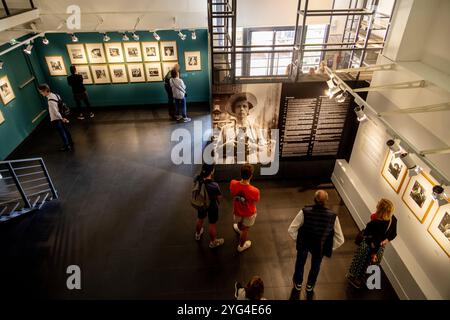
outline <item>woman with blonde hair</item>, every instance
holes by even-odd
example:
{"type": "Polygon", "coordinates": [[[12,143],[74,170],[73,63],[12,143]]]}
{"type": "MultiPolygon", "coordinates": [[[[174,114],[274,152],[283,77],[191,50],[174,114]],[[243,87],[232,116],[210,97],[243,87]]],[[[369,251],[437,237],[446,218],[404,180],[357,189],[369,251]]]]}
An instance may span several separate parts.
{"type": "Polygon", "coordinates": [[[357,288],[360,288],[367,269],[370,264],[380,264],[386,245],[396,237],[397,233],[397,220],[393,213],[395,209],[393,204],[390,200],[382,198],[378,203],[376,208],[376,212],[371,215],[371,221],[367,224],[365,229],[360,233],[361,237],[357,237],[355,241],[358,245],[358,247],[353,258],[347,277],[351,285],[357,288]]]}

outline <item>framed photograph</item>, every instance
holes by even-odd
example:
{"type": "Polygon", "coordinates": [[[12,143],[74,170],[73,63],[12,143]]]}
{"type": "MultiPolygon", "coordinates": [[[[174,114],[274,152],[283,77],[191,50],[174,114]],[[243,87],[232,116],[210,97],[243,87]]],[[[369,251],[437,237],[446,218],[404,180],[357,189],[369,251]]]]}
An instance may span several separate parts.
{"type": "Polygon", "coordinates": [[[78,74],[82,75],[83,79],[83,84],[93,84],[93,80],[92,75],[90,69],[88,65],[76,65],[76,70],[78,74]]]}
{"type": "Polygon", "coordinates": [[[0,126],[5,120],[3,114],[0,109],[0,126]]]}
{"type": "Polygon", "coordinates": [[[84,46],[83,44],[68,44],[66,45],[70,60],[72,64],[87,64],[88,62],[84,46]]]}
{"type": "Polygon", "coordinates": [[[0,78],[0,96],[2,101],[5,106],[15,98],[15,95],[12,88],[8,78],[7,76],[4,76],[0,78]]]}
{"type": "Polygon", "coordinates": [[[162,73],[161,64],[159,63],[145,63],[145,71],[147,79],[148,82],[152,82],[163,81],[163,77],[162,73]]]}
{"type": "Polygon", "coordinates": [[[93,79],[95,84],[107,84],[111,83],[110,75],[109,74],[107,65],[92,65],[90,66],[92,73],[93,79]]]}
{"type": "Polygon", "coordinates": [[[45,58],[49,70],[49,74],[52,76],[63,76],[67,75],[67,73],[63,58],[62,56],[46,56],[45,58]]]}
{"type": "Polygon", "coordinates": [[[168,63],[163,63],[162,65],[163,71],[162,76],[164,77],[167,73],[171,71],[177,63],[178,62],[172,62],[168,63]]]}
{"type": "Polygon", "coordinates": [[[435,240],[446,253],[450,258],[450,204],[449,204],[439,207],[428,229],[428,231],[435,240]]]}
{"type": "Polygon", "coordinates": [[[162,61],[178,61],[176,41],[160,41],[161,51],[162,61]]]}
{"type": "Polygon", "coordinates": [[[201,69],[201,62],[200,51],[189,51],[191,52],[186,52],[184,53],[185,57],[185,67],[186,71],[200,71],[201,69]]]}
{"type": "Polygon", "coordinates": [[[153,62],[160,61],[160,54],[159,43],[155,41],[151,42],[143,42],[141,43],[142,47],[142,51],[143,57],[145,62],[153,62]]]}
{"type": "Polygon", "coordinates": [[[122,47],[122,43],[118,42],[114,43],[104,43],[106,54],[107,59],[109,63],[123,63],[124,59],[122,47]]]}
{"type": "Polygon", "coordinates": [[[127,65],[130,79],[130,82],[145,82],[146,80],[144,67],[142,63],[132,63],[127,65]]]}
{"type": "Polygon", "coordinates": [[[126,64],[113,64],[109,65],[112,83],[127,83],[128,81],[127,71],[125,65],[126,64]]]}
{"type": "Polygon", "coordinates": [[[399,193],[407,174],[407,169],[403,162],[398,158],[397,158],[389,150],[385,160],[381,173],[383,177],[388,183],[396,193],[399,193]]]}
{"type": "Polygon", "coordinates": [[[436,184],[428,175],[423,172],[415,176],[411,177],[406,187],[402,197],[403,201],[421,223],[424,223],[431,208],[433,204],[432,189],[436,184]]]}
{"type": "Polygon", "coordinates": [[[142,62],[142,60],[141,47],[139,42],[124,42],[123,44],[126,62],[142,62]]]}
{"type": "Polygon", "coordinates": [[[92,64],[99,63],[107,63],[106,59],[103,43],[86,43],[85,45],[88,59],[90,63],[94,63],[92,64]]]}

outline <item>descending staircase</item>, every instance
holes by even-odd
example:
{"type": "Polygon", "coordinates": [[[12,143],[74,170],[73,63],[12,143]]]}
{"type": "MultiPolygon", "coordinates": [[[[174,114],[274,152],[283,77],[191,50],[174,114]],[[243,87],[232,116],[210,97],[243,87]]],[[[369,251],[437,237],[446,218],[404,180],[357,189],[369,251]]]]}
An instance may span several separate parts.
{"type": "Polygon", "coordinates": [[[48,202],[59,197],[42,158],[33,158],[31,159],[4,161],[0,161],[0,223],[10,220],[32,211],[40,209],[48,202]]]}

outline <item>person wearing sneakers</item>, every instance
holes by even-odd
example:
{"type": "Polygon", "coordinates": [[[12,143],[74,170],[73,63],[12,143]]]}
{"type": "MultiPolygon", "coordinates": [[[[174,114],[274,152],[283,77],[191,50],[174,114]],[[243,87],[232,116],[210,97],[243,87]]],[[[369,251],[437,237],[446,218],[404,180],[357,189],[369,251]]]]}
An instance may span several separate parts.
{"type": "Polygon", "coordinates": [[[253,176],[253,166],[249,164],[246,164],[241,167],[241,180],[232,180],[230,184],[230,189],[233,200],[233,212],[236,223],[233,224],[233,229],[241,236],[237,250],[241,252],[247,249],[251,246],[251,241],[247,240],[249,228],[254,225],[257,215],[256,208],[256,204],[260,199],[260,190],[250,184],[250,181],[253,176]]]}
{"type": "Polygon", "coordinates": [[[295,267],[295,272],[293,278],[294,286],[291,292],[290,300],[299,300],[303,279],[304,268],[309,252],[312,256],[311,267],[308,277],[306,288],[307,298],[312,297],[313,291],[320,269],[323,256],[331,257],[332,251],[341,246],[344,242],[344,238],[338,217],[334,212],[325,207],[328,197],[327,191],[319,190],[315,192],[314,205],[305,207],[300,211],[292,222],[288,230],[289,234],[296,241],[297,257],[295,267]]]}
{"type": "Polygon", "coordinates": [[[83,75],[77,74],[76,67],[72,65],[70,68],[71,75],[67,77],[67,81],[72,90],[79,114],[78,119],[82,120],[86,117],[93,118],[95,113],[92,112],[86,89],[83,83],[83,75]],[[83,101],[86,106],[84,114],[81,105],[81,101],[83,101]]]}
{"type": "Polygon", "coordinates": [[[213,181],[214,165],[204,164],[202,167],[201,173],[196,178],[200,183],[204,183],[206,188],[207,193],[209,198],[209,207],[206,209],[198,209],[198,217],[196,225],[195,239],[199,241],[204,231],[203,225],[205,217],[208,217],[209,227],[209,234],[210,240],[209,247],[214,248],[223,245],[225,239],[221,238],[217,238],[217,233],[216,224],[218,220],[219,214],[219,202],[222,195],[219,185],[213,181]]]}
{"type": "Polygon", "coordinates": [[[186,104],[186,86],[183,81],[179,76],[179,71],[176,69],[172,69],[171,74],[170,84],[172,89],[173,96],[175,101],[176,109],[176,121],[188,122],[192,120],[187,117],[186,104]]]}

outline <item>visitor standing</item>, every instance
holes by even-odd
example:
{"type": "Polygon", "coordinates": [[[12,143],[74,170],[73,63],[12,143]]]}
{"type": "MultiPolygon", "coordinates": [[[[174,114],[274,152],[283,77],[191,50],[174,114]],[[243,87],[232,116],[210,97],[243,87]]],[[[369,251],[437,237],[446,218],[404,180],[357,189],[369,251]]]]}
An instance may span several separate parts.
{"type": "Polygon", "coordinates": [[[250,182],[253,176],[253,166],[249,164],[244,164],[241,168],[241,180],[232,180],[230,183],[230,189],[233,200],[233,212],[235,223],[233,225],[234,230],[240,235],[239,245],[238,245],[237,250],[241,252],[251,247],[251,241],[247,240],[248,236],[249,228],[254,225],[257,215],[256,204],[260,199],[260,192],[258,188],[252,186],[250,182]]]}
{"type": "Polygon", "coordinates": [[[179,72],[175,69],[171,70],[171,75],[170,84],[172,89],[173,97],[175,101],[176,111],[176,121],[188,122],[192,120],[187,117],[186,102],[186,86],[183,81],[179,76],[179,72]]]}
{"type": "Polygon", "coordinates": [[[168,97],[168,109],[169,115],[172,120],[176,120],[176,114],[174,98],[173,96],[172,89],[170,82],[171,76],[171,72],[174,68],[178,73],[180,71],[180,67],[179,64],[174,64],[176,65],[172,69],[168,71],[164,78],[164,87],[168,97]]]}
{"type": "Polygon", "coordinates": [[[72,65],[70,68],[71,75],[67,77],[67,81],[72,90],[75,102],[77,107],[77,111],[79,114],[78,119],[82,120],[86,117],[93,118],[95,114],[92,112],[86,89],[83,83],[83,75],[77,74],[76,67],[72,65]],[[86,111],[84,113],[81,106],[81,102],[84,102],[86,111]]]}

